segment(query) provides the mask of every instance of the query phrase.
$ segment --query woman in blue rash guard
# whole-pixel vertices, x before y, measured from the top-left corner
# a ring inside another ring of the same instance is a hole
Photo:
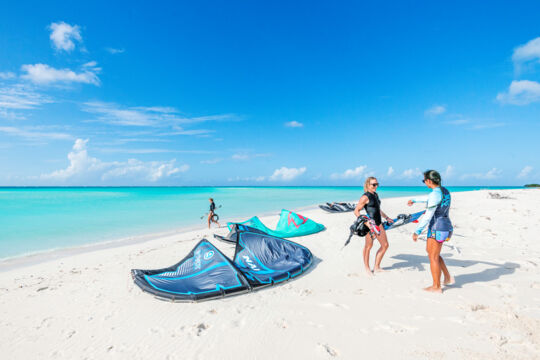
[[[441,186],[441,176],[436,170],[429,170],[424,173],[424,184],[432,190],[428,197],[409,200],[407,205],[411,206],[415,203],[423,202],[427,203],[426,213],[422,217],[412,237],[416,243],[418,237],[427,226],[427,245],[426,249],[429,257],[431,273],[433,278],[433,284],[423,290],[433,292],[442,293],[440,278],[441,278],[441,270],[444,275],[444,285],[452,284],[455,281],[448,271],[444,261],[440,255],[443,243],[450,240],[453,231],[453,227],[449,217],[451,198],[449,191],[445,188]]]
[[[364,209],[369,217],[374,223],[374,225],[368,225],[371,230],[370,234],[365,236],[365,246],[363,252],[363,257],[366,271],[370,276],[372,273],[369,263],[370,252],[375,238],[379,241],[381,247],[377,251],[375,259],[374,272],[380,272],[384,271],[380,266],[383,257],[389,246],[386,233],[384,226],[381,226],[383,217],[390,223],[394,222],[381,210],[380,206],[381,202],[376,191],[379,185],[378,180],[374,177],[368,177],[365,182],[364,187],[365,192],[361,197],[354,211],[355,216],[360,217],[360,211]]]

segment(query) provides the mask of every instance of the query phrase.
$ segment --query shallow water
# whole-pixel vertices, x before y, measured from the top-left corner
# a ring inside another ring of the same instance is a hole
[[[162,232],[196,225],[205,226],[206,219],[200,219],[209,209],[208,197],[213,197],[220,208],[216,211],[222,220],[257,215],[270,212],[278,212],[283,208],[291,210],[324,202],[357,200],[364,191],[359,187],[159,187],[35,188],[0,188],[0,259],[48,250],[89,244],[157,232]],[[381,198],[405,196],[427,193],[428,189],[424,187],[382,187],[378,192]],[[451,192],[491,188],[499,189],[516,187],[448,187]]]

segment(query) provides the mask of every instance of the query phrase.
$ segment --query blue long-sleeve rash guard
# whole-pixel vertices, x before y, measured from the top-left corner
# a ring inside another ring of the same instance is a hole
[[[433,217],[438,206],[442,201],[443,197],[442,192],[440,187],[435,187],[432,191],[427,197],[422,197],[411,199],[414,203],[426,203],[426,211],[419,222],[415,232],[419,236],[430,222]]]

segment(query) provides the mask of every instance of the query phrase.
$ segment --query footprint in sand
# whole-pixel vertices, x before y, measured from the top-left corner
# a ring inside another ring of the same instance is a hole
[[[201,336],[205,330],[209,329],[209,325],[208,325],[204,323],[199,323],[195,328],[196,332],[196,336]]]
[[[340,354],[336,350],[329,345],[327,344],[319,343],[318,345],[321,350],[332,357],[336,357]]]
[[[246,322],[244,319],[239,319],[241,320],[236,320],[232,321],[232,327],[244,327]]]
[[[149,329],[149,332],[153,334],[162,334],[164,331],[164,329],[160,327],[153,327]]]
[[[313,291],[310,289],[305,289],[301,291],[300,296],[307,296],[312,295]]]
[[[282,318],[281,320],[280,318],[280,320],[276,322],[276,326],[279,328],[285,329],[288,328],[288,324],[286,320]]]
[[[487,310],[488,308],[487,306],[480,304],[474,304],[476,305],[472,305],[470,309],[474,312],[483,310]]]
[[[373,330],[380,330],[395,334],[401,334],[405,333],[414,332],[418,330],[418,328],[394,322],[389,322],[385,324],[379,324],[373,328],[375,329]]]
[[[41,323],[37,326],[36,327],[37,331],[38,330],[44,327],[49,327],[52,320],[52,317],[47,317],[43,319],[42,319]]]

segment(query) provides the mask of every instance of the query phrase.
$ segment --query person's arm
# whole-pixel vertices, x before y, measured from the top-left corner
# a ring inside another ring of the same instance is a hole
[[[429,223],[434,215],[438,205],[439,205],[442,200],[442,194],[434,190],[429,196],[427,202],[427,208],[425,214],[422,216],[414,233],[420,235]]]
[[[437,207],[435,206],[436,207],[427,208],[423,216],[422,214],[421,220],[420,220],[414,233],[419,236],[424,230],[431,220],[434,214]]]
[[[429,196],[421,196],[408,200],[411,201],[413,202],[411,203],[427,203],[429,198]]]
[[[362,195],[362,197],[360,198],[354,211],[355,216],[358,217],[360,216],[360,212],[365,206],[369,201],[368,197],[366,195]]]
[[[381,208],[380,212],[383,217],[386,220],[390,223],[394,222],[393,221],[393,219],[386,215],[382,210]]]

